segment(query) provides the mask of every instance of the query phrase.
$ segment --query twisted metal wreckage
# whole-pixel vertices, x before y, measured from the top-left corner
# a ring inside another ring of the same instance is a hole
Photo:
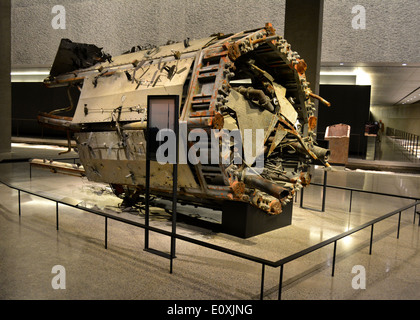
[[[245,129],[264,129],[264,167],[260,175],[252,172],[253,163],[236,164],[233,160],[239,153],[233,142],[230,148],[230,162],[223,161],[220,154],[218,163],[178,164],[178,198],[180,202],[220,209],[226,201],[246,202],[271,215],[280,214],[297,190],[308,185],[311,178],[311,165],[318,164],[328,167],[329,150],[318,147],[314,141],[316,122],[313,98],[325,104],[329,103],[313,93],[305,77],[306,63],[276,31],[269,22],[264,28],[228,35],[216,34],[204,39],[169,44],[159,47],[135,48],[117,57],[111,57],[94,45],[76,43],[63,39],[48,78],[44,82],[47,87],[74,86],[80,89],[80,96],[73,117],[63,117],[56,114],[73,109],[73,101],[68,108],[40,114],[38,120],[41,125],[67,131],[70,151],[70,136],[74,137],[83,167],[62,167],[63,171],[82,172],[91,181],[109,183],[116,194],[128,202],[144,201],[147,121],[147,95],[178,95],[180,104],[179,123],[185,123],[189,134],[199,129],[208,131],[208,140],[199,142],[200,146],[211,149],[211,138],[221,141],[221,136],[215,137],[214,129],[240,130],[242,137]],[[172,164],[162,165],[152,162],[151,169],[150,193],[158,197],[171,199],[172,185]],[[197,148],[198,143],[188,141],[188,148]],[[35,159],[39,165],[53,165]]]

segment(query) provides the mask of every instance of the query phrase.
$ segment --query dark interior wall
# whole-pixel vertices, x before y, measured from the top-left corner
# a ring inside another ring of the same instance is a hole
[[[11,115],[11,87],[10,82],[11,60],[11,0],[0,1],[0,55],[1,59],[0,68],[0,114],[1,112],[0,121],[0,154],[5,153],[9,153],[11,150],[11,123],[10,119]]]
[[[364,155],[366,152],[367,140],[364,135],[365,125],[369,120],[370,114],[370,108],[371,86],[345,85],[320,85],[320,96],[330,102],[332,106],[329,108],[321,104],[318,113],[318,139],[322,145],[323,143],[325,131],[328,126],[343,123],[351,126],[351,135],[350,140],[349,153],[355,155]]]
[[[37,121],[37,115],[41,112],[49,112],[54,110],[68,107],[70,104],[67,93],[67,88],[46,88],[43,83],[29,82],[15,83],[12,83],[12,135],[24,137],[66,138],[66,132],[41,127]],[[79,95],[78,88],[71,88],[70,91],[74,103],[74,107],[76,107]],[[74,110],[71,112],[56,114],[62,116],[73,116]]]

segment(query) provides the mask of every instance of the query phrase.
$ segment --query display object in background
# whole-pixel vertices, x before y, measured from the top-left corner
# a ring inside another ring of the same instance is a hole
[[[349,125],[343,124],[337,124],[332,126],[327,127],[325,135],[325,140],[329,141],[329,147],[330,153],[329,162],[335,164],[348,164],[349,148],[349,144],[351,128]]]
[[[44,82],[47,87],[74,86],[80,88],[81,94],[72,118],[60,118],[58,111],[38,116],[39,123],[65,130],[73,135],[86,177],[91,181],[109,183],[117,195],[124,199],[126,205],[144,201],[147,122],[147,96],[178,95],[180,104],[180,128],[186,128],[185,137],[201,130],[207,133],[207,139],[198,141],[185,140],[188,151],[200,156],[198,163],[180,163],[178,167],[178,201],[222,210],[226,202],[247,204],[269,215],[280,215],[297,190],[308,185],[311,179],[311,165],[318,164],[328,167],[329,150],[318,147],[314,141],[317,122],[313,99],[329,104],[311,91],[305,76],[306,63],[274,29],[270,23],[261,28],[228,35],[215,34],[207,38],[167,44],[159,47],[135,47],[127,53],[114,57],[104,54],[94,46],[63,41],[67,48],[60,48],[54,63],[66,62],[65,66],[53,65],[54,72]],[[238,157],[244,159],[244,150],[238,150],[237,144],[229,144],[227,158],[222,149],[224,135],[236,131],[243,140],[245,129],[252,130],[254,137],[258,129],[263,130],[263,167],[256,175],[257,149],[253,148],[253,162],[237,162]],[[170,200],[172,189],[172,169],[170,164],[162,165],[152,160],[150,191],[156,197]],[[216,160],[203,161],[202,152],[207,149],[210,158],[214,141],[219,152]],[[69,70],[70,59],[74,59],[74,70]],[[86,64],[87,68],[75,68]],[[66,70],[58,75],[57,70]]]
[[[378,123],[376,122],[372,123],[369,123],[365,125],[365,136],[377,136],[379,129],[380,129]]]

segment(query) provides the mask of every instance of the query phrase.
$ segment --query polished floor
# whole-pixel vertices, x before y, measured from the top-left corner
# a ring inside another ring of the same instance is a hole
[[[169,273],[169,260],[144,251],[144,230],[116,221],[108,220],[108,248],[104,247],[104,218],[64,205],[59,205],[59,230],[56,230],[56,203],[25,193],[21,193],[21,217],[19,212],[17,191],[0,183],[0,299],[72,299],[155,300],[165,299],[188,300],[259,300],[261,281],[261,265],[216,251],[178,240],[172,274]],[[369,255],[370,227],[338,241],[334,278],[331,275],[333,244],[284,265],[282,300],[383,300],[420,300],[420,231],[417,221],[413,225],[414,210],[410,209],[402,213],[400,235],[397,240],[398,215],[376,224],[374,230],[373,252]],[[303,204],[306,209],[300,208],[300,198],[294,204],[292,225],[247,239],[242,239],[226,234],[180,222],[176,232],[190,237],[273,261],[283,258],[414,202],[410,200],[358,193],[352,194],[352,209],[349,213],[350,195],[348,191],[327,188],[325,212],[320,212],[322,188],[314,185],[305,190]],[[118,208],[119,200],[112,195],[106,185],[89,182],[85,179],[34,169],[30,178],[28,162],[0,162],[0,180],[21,188],[53,197],[61,201],[113,212],[117,215],[142,222],[144,217],[142,212],[121,212]],[[328,175],[328,184],[420,198],[420,175],[409,173],[395,173],[386,171],[354,170],[336,167]],[[275,300],[278,296],[279,268],[265,267],[264,300]],[[29,157],[54,158],[58,149],[47,150],[15,145],[14,159]],[[170,217],[163,209],[152,210],[152,225],[166,230],[170,230]],[[150,232],[151,247],[164,251],[169,251],[170,242],[168,237]],[[65,289],[53,289],[56,273],[51,270],[58,265],[65,268]],[[322,183],[323,170],[316,167],[313,179],[314,183]],[[61,157],[71,157],[72,153]],[[357,287],[363,283],[365,288]]]

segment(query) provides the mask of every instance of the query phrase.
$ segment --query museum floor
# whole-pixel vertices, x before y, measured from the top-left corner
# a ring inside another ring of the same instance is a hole
[[[18,192],[0,183],[0,299],[114,299],[239,300],[260,299],[261,265],[256,263],[180,240],[176,241],[176,258],[173,262],[173,273],[169,274],[169,260],[144,251],[144,230],[113,220],[108,221],[108,247],[104,247],[104,218],[64,205],[59,205],[59,230],[56,230],[56,203],[21,192],[21,217],[18,216]],[[417,215],[413,225],[413,208],[402,212],[399,240],[397,236],[398,215],[375,224],[372,252],[369,256],[370,228],[362,230],[337,242],[335,276],[331,276],[333,253],[332,244],[284,265],[282,296],[284,300],[305,300],[420,299],[420,232]],[[327,188],[325,212],[320,212],[322,187],[312,185],[304,191],[304,206],[314,209],[300,209],[300,194],[294,203],[292,225],[247,239],[243,239],[180,222],[177,226],[177,232],[186,236],[258,257],[275,261],[330,238],[413,202],[409,200],[354,192],[352,196],[352,209],[349,213],[349,191]],[[33,168],[30,179],[28,163],[24,161],[0,163],[0,181],[35,192],[40,192],[62,200],[115,211],[117,215],[144,222],[143,213],[120,212],[117,207],[119,202],[104,185],[92,183],[84,179]],[[328,176],[328,184],[392,194],[420,197],[420,175],[412,173],[401,173],[355,170],[336,167]],[[264,300],[275,300],[278,295],[279,268],[265,267]],[[57,158],[57,149],[48,150],[15,146],[12,155],[15,160],[31,157]],[[151,225],[167,230],[171,227],[170,216],[163,209],[152,209]],[[51,269],[56,265],[64,266],[66,272],[65,289],[53,289],[52,282],[55,275]],[[168,237],[152,232],[150,236],[151,247],[169,252],[170,241]],[[362,266],[366,273],[366,289],[353,288],[356,273],[352,273],[353,266]],[[323,171],[319,167],[314,171],[313,183],[322,183]],[[61,158],[74,156],[72,152]]]

